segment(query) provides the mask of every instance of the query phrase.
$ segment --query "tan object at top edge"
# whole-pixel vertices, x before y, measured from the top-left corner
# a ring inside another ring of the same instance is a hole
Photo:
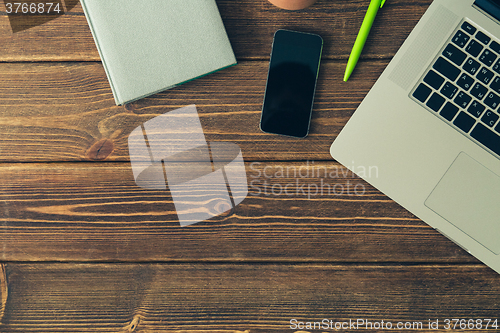
[[[278,7],[289,10],[299,10],[308,7],[317,1],[318,0],[269,0],[269,2]]]

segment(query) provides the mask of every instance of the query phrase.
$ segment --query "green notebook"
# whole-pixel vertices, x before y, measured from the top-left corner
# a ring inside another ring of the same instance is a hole
[[[204,75],[236,64],[236,60],[219,13],[215,0],[150,0],[146,1],[128,0],[81,0],[82,5],[105,69],[117,105],[125,104],[170,88]]]

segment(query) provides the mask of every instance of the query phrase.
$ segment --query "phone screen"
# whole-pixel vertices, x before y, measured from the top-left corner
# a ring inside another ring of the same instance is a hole
[[[304,137],[308,134],[319,67],[321,56],[323,41],[319,35],[285,30],[279,30],[275,33],[273,44],[265,93],[261,117],[260,127],[263,132],[278,134],[296,137]]]

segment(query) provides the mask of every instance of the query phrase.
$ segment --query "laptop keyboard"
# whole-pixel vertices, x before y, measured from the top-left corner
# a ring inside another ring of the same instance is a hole
[[[443,50],[413,90],[411,96],[421,104],[460,131],[485,147],[500,157],[500,115],[499,111],[500,101],[500,44],[484,31],[468,21],[464,21],[450,39]]]

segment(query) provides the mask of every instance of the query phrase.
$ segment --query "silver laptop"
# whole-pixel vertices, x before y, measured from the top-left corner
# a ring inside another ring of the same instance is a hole
[[[332,157],[355,171],[371,169],[378,172],[357,173],[361,177],[496,271],[500,273],[500,41],[500,0],[435,0],[410,35],[332,145],[330,150]]]

